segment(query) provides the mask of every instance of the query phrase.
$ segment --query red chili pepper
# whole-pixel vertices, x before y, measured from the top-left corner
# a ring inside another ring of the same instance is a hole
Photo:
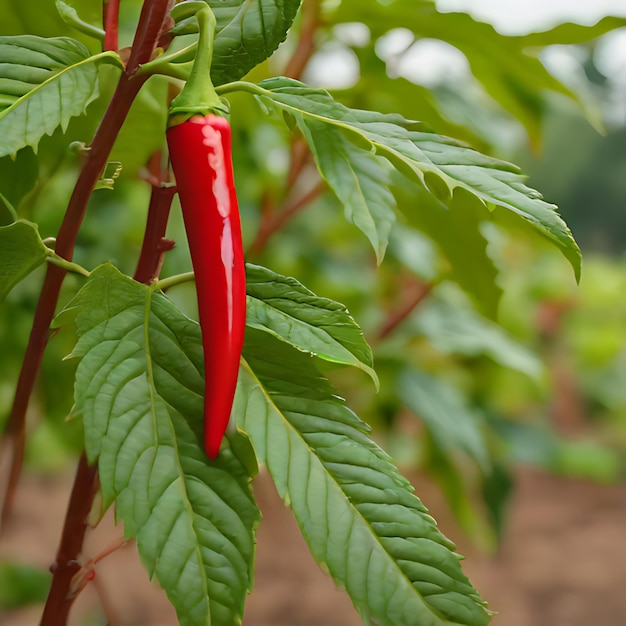
[[[205,366],[205,392],[204,409],[205,431],[205,450],[210,458],[216,458],[230,417],[237,380],[245,327],[246,292],[244,263],[239,212],[234,180],[231,153],[231,132],[229,122],[221,116],[211,114],[204,116],[196,116],[166,131],[171,162],[175,176],[195,275]]]

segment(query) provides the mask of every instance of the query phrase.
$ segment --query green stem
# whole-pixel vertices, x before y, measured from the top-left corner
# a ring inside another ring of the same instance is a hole
[[[52,249],[47,249],[46,251],[48,263],[49,262],[62,268],[69,272],[76,273],[86,277],[90,277],[90,272],[78,264],[67,260],[57,254]]]
[[[168,76],[186,81],[188,80],[195,56],[198,44],[195,42],[186,47],[171,53],[166,53],[143,65],[137,73],[142,74],[153,75],[158,74]]]
[[[256,84],[245,81],[235,81],[218,86],[216,89],[216,93],[220,95],[239,91],[240,92],[247,92],[253,95],[266,95],[270,92]]]
[[[211,8],[207,5],[196,13],[199,29],[198,47],[189,78],[180,94],[171,102],[169,126],[182,123],[194,115],[205,115],[211,113],[227,113],[216,91],[210,76],[210,71],[213,53],[213,47],[216,25],[216,20]]]
[[[60,16],[63,21],[73,27],[80,32],[101,41],[105,39],[105,34],[104,30],[82,20],[75,8],[64,2],[57,2],[56,6]]]
[[[177,275],[160,280],[152,284],[156,287],[154,288],[164,291],[172,287],[186,282],[190,282],[195,280],[195,276],[193,272],[189,272],[183,274]]]

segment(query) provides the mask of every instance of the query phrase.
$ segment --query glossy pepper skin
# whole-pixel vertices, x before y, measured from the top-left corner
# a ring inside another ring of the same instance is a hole
[[[205,450],[210,459],[217,456],[231,413],[244,337],[246,300],[245,270],[238,205],[234,183],[231,149],[231,129],[228,121],[221,116],[211,114],[204,116],[196,116],[167,130],[167,139],[171,163],[175,175],[195,276],[205,367],[204,428]]]

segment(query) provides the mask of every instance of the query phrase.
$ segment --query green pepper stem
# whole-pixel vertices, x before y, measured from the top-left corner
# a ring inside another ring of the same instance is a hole
[[[187,81],[180,94],[172,101],[169,112],[169,127],[182,123],[195,115],[206,115],[210,113],[225,113],[226,110],[217,93],[210,76],[216,26],[216,19],[211,8],[207,5],[195,14],[198,21],[199,32],[197,52]]]

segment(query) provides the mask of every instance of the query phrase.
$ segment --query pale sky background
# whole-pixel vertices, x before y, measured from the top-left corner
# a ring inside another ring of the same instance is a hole
[[[585,24],[592,24],[605,15],[626,16],[626,0],[437,0],[436,4],[441,11],[465,11],[482,20],[490,22],[502,32],[508,34],[522,33],[550,27],[564,21],[572,21]]]
[[[435,0],[440,11],[464,11],[472,14],[475,18],[491,23],[503,34],[520,34],[550,28],[565,21],[591,25],[607,15],[626,17],[626,0]],[[600,70],[614,82],[621,86],[626,86],[626,27],[605,37],[596,52],[595,60]]]
[[[569,21],[590,25],[607,15],[626,16],[626,0],[435,0],[440,11],[465,11],[482,21],[491,23],[503,34],[520,34],[548,29],[560,23]],[[462,81],[471,74],[467,60],[459,51],[443,42],[425,39],[411,45],[412,33],[400,28],[381,40],[377,47],[378,55],[387,61],[390,74],[403,77],[432,88],[445,77],[449,81]],[[348,87],[359,81],[359,63],[350,45],[364,45],[369,38],[369,31],[364,25],[352,24],[337,29],[338,40],[330,47],[324,48],[313,57],[305,78],[308,82],[330,88]],[[626,124],[626,27],[604,36],[596,50],[594,59],[599,70],[608,77],[613,90],[610,106],[612,110],[611,116],[622,124]],[[585,53],[575,47],[554,46],[542,53],[542,59],[550,69],[566,82],[581,72]]]

